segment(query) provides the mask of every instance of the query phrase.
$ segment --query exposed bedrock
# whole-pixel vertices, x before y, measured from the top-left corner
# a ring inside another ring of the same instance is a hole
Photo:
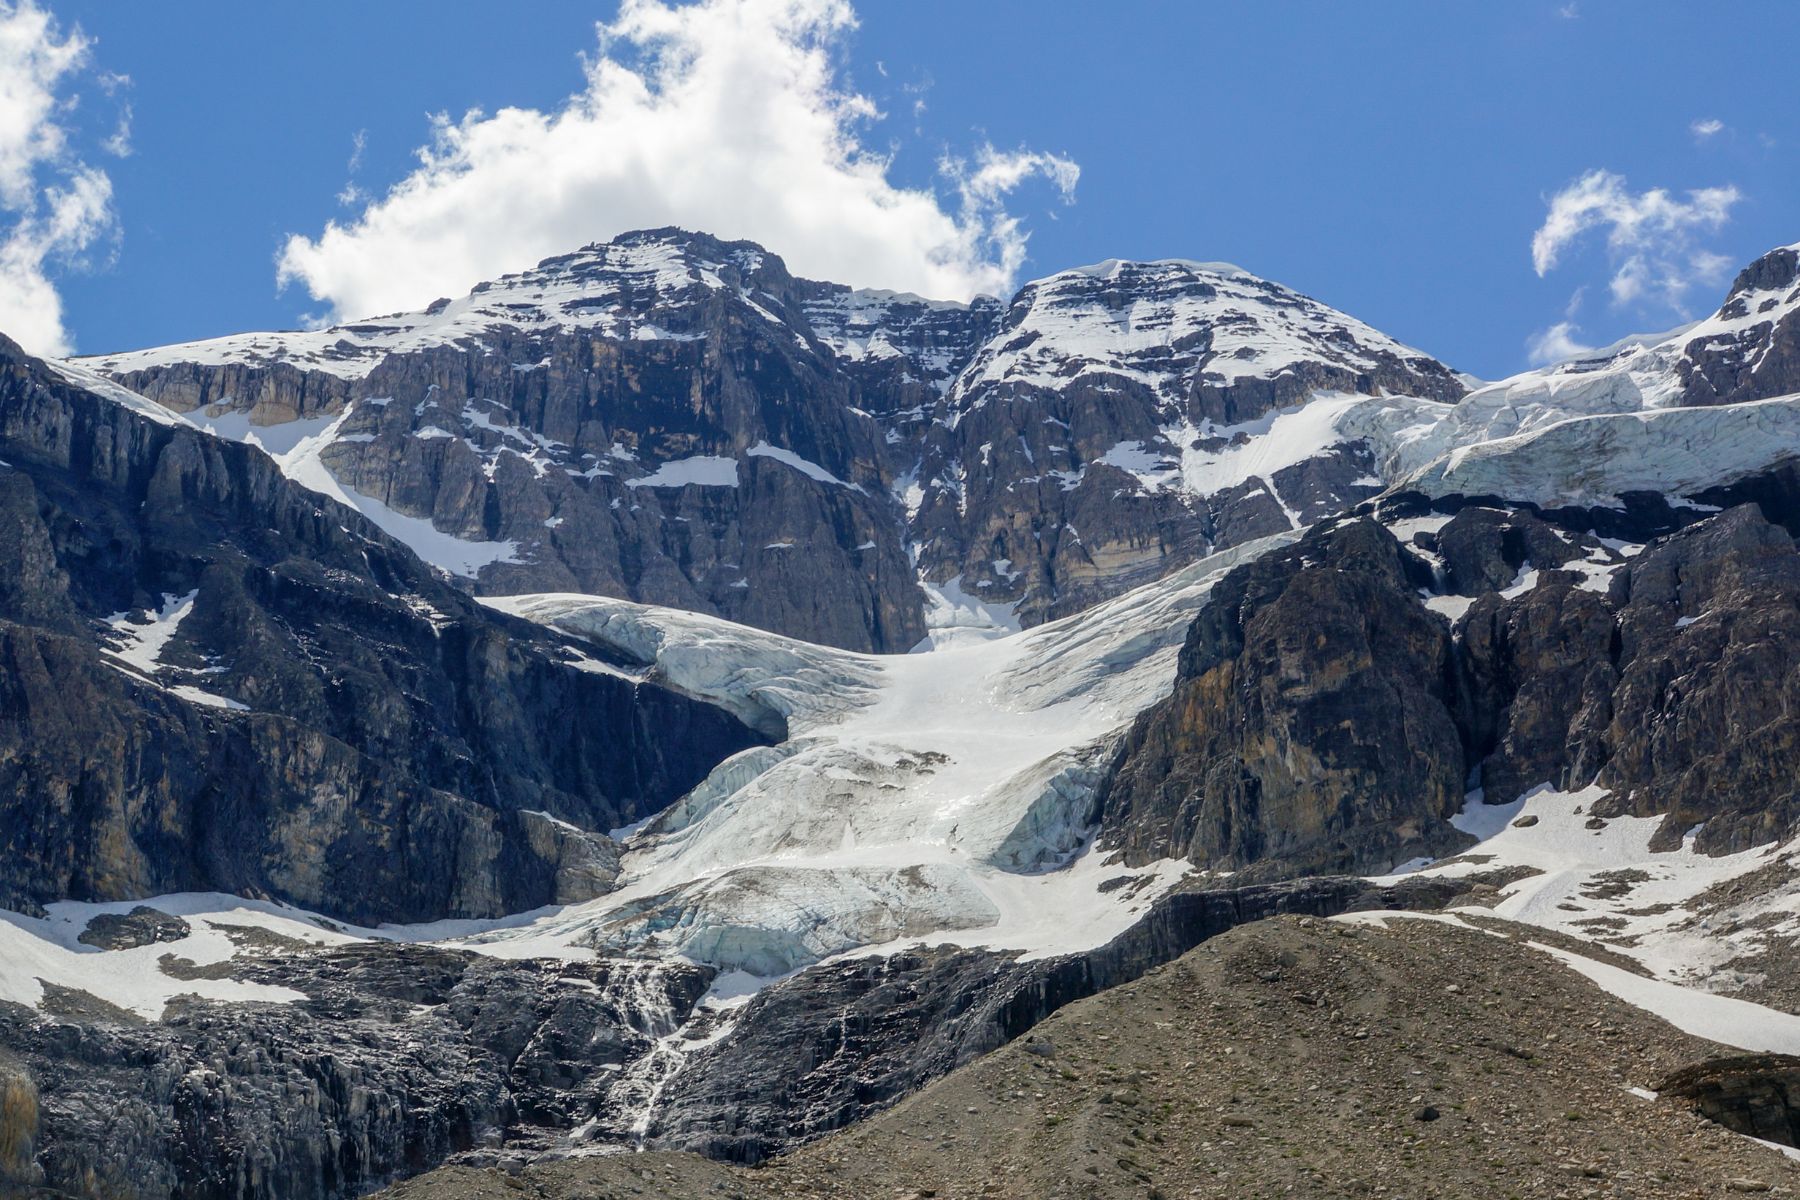
[[[58,899],[117,900],[199,889],[275,898],[361,922],[492,916],[599,895],[616,875],[616,849],[603,832],[660,810],[727,756],[761,739],[717,707],[613,674],[581,669],[561,637],[484,608],[351,511],[290,481],[260,451],[151,418],[67,383],[2,343],[0,347],[0,588],[0,905],[23,910]]]
[[[1102,839],[1136,865],[1169,855],[1262,878],[1326,870],[1379,871],[1469,843],[1450,823],[1470,779],[1492,804],[1508,802],[1535,786],[1607,788],[1596,813],[1663,817],[1654,847],[1668,850],[1699,825],[1698,848],[1718,854],[1785,838],[1800,819],[1800,733],[1794,716],[1800,677],[1800,557],[1786,528],[1797,512],[1789,467],[1710,498],[1734,504],[1716,515],[1692,508],[1636,530],[1644,549],[1616,540],[1633,533],[1620,513],[1537,512],[1477,502],[1435,517],[1402,544],[1372,515],[1325,523],[1294,546],[1237,569],[1190,627],[1173,695],[1138,718],[1101,792]]]

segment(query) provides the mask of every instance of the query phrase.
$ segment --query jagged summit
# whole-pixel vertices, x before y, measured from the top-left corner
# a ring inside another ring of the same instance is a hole
[[[479,341],[483,335],[500,328],[542,331],[569,329],[620,340],[682,340],[698,337],[691,310],[710,293],[729,293],[747,299],[751,289],[786,288],[792,281],[780,259],[749,242],[729,242],[671,227],[631,232],[544,260],[529,269],[475,285],[465,297],[439,299],[415,312],[388,314],[316,330],[237,334],[196,342],[83,358],[95,369],[118,376],[175,364],[266,366],[281,363],[345,378],[363,378],[387,355]]]
[[[963,391],[1004,378],[1027,379],[1056,368],[1012,346],[1022,335],[1033,342],[1065,332],[1081,343],[1063,349],[1061,359],[1132,374],[1154,373],[1164,388],[1171,369],[1196,366],[1214,382],[1270,375],[1303,360],[1377,374],[1400,362],[1423,374],[1432,395],[1456,393],[1441,364],[1316,301],[1230,264],[1171,259],[1137,262],[1116,259],[1066,270],[1026,284],[1009,304],[987,295],[965,302],[795,278],[779,257],[752,241],[730,241],[673,226],[625,233],[478,285],[461,298],[441,298],[415,312],[387,314],[315,330],[243,334],[84,358],[94,369],[117,376],[181,363],[267,365],[282,362],[347,378],[365,376],[384,355],[466,342],[491,329],[572,329],[622,341],[696,337],[691,311],[713,293],[733,295],[775,324],[790,325],[850,360],[897,356],[918,359],[928,381],[944,389],[949,368],[975,357],[980,341],[997,331],[1006,344],[984,347],[975,373],[961,381]],[[1082,327],[1080,308],[1095,306],[1114,329],[1103,335]],[[1419,381],[1392,379],[1410,389]]]

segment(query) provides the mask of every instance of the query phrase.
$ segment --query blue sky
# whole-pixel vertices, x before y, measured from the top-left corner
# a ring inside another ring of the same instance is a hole
[[[1225,259],[1319,297],[1461,368],[1490,378],[1524,368],[1532,355],[1671,326],[1711,309],[1735,268],[1771,246],[1800,241],[1800,117],[1780,48],[1800,43],[1800,6],[1769,0],[1718,7],[1646,2],[1171,4],[859,3],[852,28],[837,0],[713,0],[687,16],[641,2],[605,53],[628,72],[656,45],[686,55],[688,75],[657,81],[688,100],[623,99],[617,72],[601,100],[584,71],[601,53],[595,26],[617,21],[617,4],[386,1],[373,5],[120,4],[115,0],[0,0],[0,11],[47,10],[64,40],[76,26],[91,45],[53,84],[64,145],[33,163],[37,217],[16,189],[0,223],[45,219],[48,192],[88,169],[109,181],[110,207],[42,258],[42,272],[62,298],[61,329],[80,351],[99,352],[423,303],[507,267],[641,224],[731,225],[813,273],[864,285],[966,290],[1110,257]],[[542,114],[511,126],[479,121],[429,179],[415,175],[433,115],[512,107]],[[853,137],[856,165],[810,163]],[[825,73],[796,93],[787,79],[811,65]],[[586,96],[581,121],[556,122],[575,95]],[[129,108],[129,154],[115,140]],[[1540,235],[1560,193],[1560,224]],[[389,196],[410,175],[413,196]],[[351,236],[323,238],[333,220]]]

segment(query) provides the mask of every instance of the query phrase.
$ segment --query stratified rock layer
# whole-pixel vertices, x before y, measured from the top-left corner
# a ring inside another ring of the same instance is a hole
[[[147,418],[118,403],[74,387],[3,342],[0,349],[0,563],[0,905],[21,910],[62,898],[112,900],[198,889],[271,897],[367,923],[503,914],[599,894],[616,874],[616,850],[602,832],[655,812],[701,779],[716,761],[758,740],[733,718],[708,705],[604,671],[579,669],[554,635],[484,609],[352,512],[290,481],[260,451]]]

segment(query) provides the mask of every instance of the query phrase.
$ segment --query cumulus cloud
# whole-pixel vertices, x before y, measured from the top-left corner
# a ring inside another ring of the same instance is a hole
[[[835,56],[856,20],[848,0],[705,0],[685,6],[658,0],[626,0],[614,22],[598,25],[599,51],[585,62],[585,85],[552,112],[515,108],[437,117],[416,169],[346,223],[330,222],[317,237],[292,235],[278,257],[278,280],[301,285],[341,317],[411,308],[560,252],[631,229],[673,224],[761,242],[802,275],[958,298],[1009,291],[1024,257],[1027,233],[1004,204],[1012,190],[1035,177],[1069,199],[1079,173],[1076,164],[1056,154],[982,146],[969,155],[945,157],[937,188],[905,188],[890,180],[891,159],[864,146],[858,133],[880,115],[874,102],[844,85]]]
[[[1541,278],[1557,266],[1565,250],[1591,231],[1604,229],[1612,273],[1609,285],[1614,304],[1624,305],[1653,297],[1682,312],[1685,293],[1695,284],[1720,284],[1729,272],[1730,260],[1699,245],[1699,237],[1723,227],[1741,194],[1733,186],[1692,190],[1682,200],[1659,188],[1634,194],[1622,176],[1603,170],[1591,170],[1550,198],[1545,220],[1532,239],[1533,268]]]
[[[85,165],[71,145],[68,121],[75,100],[65,95],[68,84],[86,67],[91,43],[78,29],[63,32],[50,14],[29,0],[0,0],[0,330],[34,353],[60,355],[73,349],[52,275],[116,230],[110,179],[104,171]],[[108,141],[114,153],[129,152],[128,123]]]
[[[1726,128],[1724,123],[1716,118],[1695,119],[1690,125],[1690,131],[1697,140],[1703,141],[1717,135]]]

